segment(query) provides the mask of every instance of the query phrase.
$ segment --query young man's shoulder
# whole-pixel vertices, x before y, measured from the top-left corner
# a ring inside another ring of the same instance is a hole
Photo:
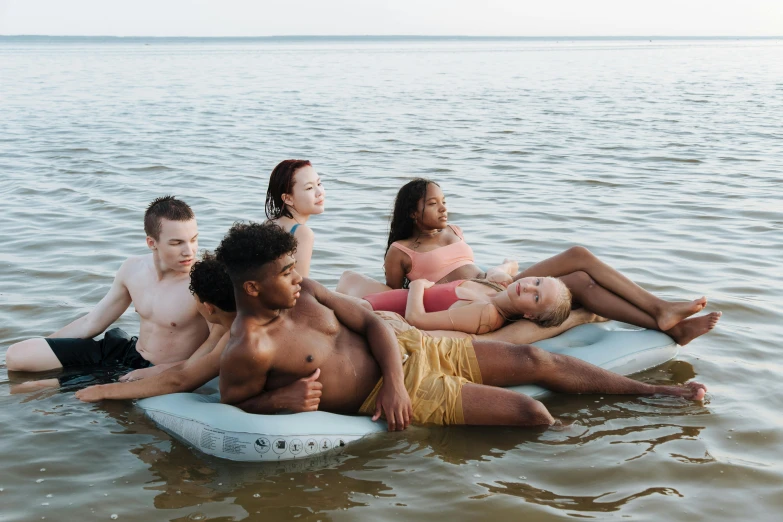
[[[153,267],[153,257],[151,253],[139,255],[130,256],[123,262],[120,268],[120,271],[125,270],[134,270],[147,269]]]
[[[220,356],[221,364],[227,363],[234,364],[254,364],[258,362],[259,358],[264,358],[271,355],[274,351],[274,343],[269,342],[269,338],[263,330],[247,327],[239,317],[233,324],[227,341]]]
[[[124,282],[128,282],[136,280],[145,273],[149,271],[153,266],[152,254],[146,254],[144,255],[130,256],[121,264],[116,274],[116,278]]]

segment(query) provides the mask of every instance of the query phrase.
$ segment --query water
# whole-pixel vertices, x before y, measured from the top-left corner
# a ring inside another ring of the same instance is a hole
[[[130,402],[79,403],[70,388],[11,395],[11,387],[31,377],[0,370],[0,519],[9,521],[94,519],[143,520],[361,520],[435,519],[560,520],[567,518],[659,520],[776,520],[783,505],[781,362],[783,216],[780,181],[783,164],[783,43],[778,40],[425,40],[379,39],[146,40],[0,38],[0,268],[0,354],[14,341],[51,332],[89,310],[103,296],[124,257],[145,252],[142,212],[152,198],[172,192],[190,203],[198,216],[202,247],[213,248],[235,219],[261,220],[268,173],[279,160],[295,156],[312,159],[327,187],[327,213],[310,220],[317,237],[312,276],[331,287],[345,268],[380,277],[388,218],[394,193],[411,175],[439,179],[449,200],[451,221],[462,226],[482,265],[515,256],[524,266],[580,243],[664,298],[710,297],[709,309],[725,312],[717,329],[686,347],[677,360],[638,377],[651,382],[672,383],[696,377],[711,388],[704,405],[663,398],[553,397],[545,402],[555,415],[576,422],[568,431],[466,428],[414,429],[364,440],[340,455],[284,465],[244,465],[204,458],[154,427]],[[136,333],[136,319],[130,310],[118,325]]]

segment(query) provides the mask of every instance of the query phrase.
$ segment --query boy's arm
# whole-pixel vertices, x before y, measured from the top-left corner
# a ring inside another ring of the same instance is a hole
[[[76,392],[76,397],[85,402],[96,402],[106,399],[138,399],[172,393],[191,391],[203,385],[218,375],[222,353],[229,339],[227,331],[214,350],[195,360],[191,358],[187,362],[156,376],[139,381],[92,386]],[[287,386],[250,399],[237,405],[244,410],[253,413],[273,413],[282,409],[297,412],[317,410],[320,400],[322,384],[316,381],[321,370],[316,370],[313,375],[297,381]]]
[[[124,281],[131,269],[129,264],[133,261],[129,259],[125,261],[118,271],[109,292],[103,298],[89,313],[77,319],[49,336],[51,338],[79,338],[86,339],[94,337],[104,331],[124,313],[131,304],[131,297]]]
[[[187,360],[170,363],[165,363],[145,368],[134,370],[120,377],[119,381],[121,382],[138,380],[152,377],[172,368],[175,368],[183,364],[188,365],[212,352],[224,337],[227,339],[228,330],[220,324],[210,324],[210,333],[208,337],[202,344]],[[225,347],[225,342],[220,349]]]
[[[376,404],[376,410],[373,420],[377,420],[384,412],[390,432],[405,429],[410,423],[412,408],[410,398],[404,386],[404,377],[401,357],[396,338],[391,328],[372,312],[358,304],[353,300],[327,289],[315,281],[305,279],[302,283],[303,290],[309,291],[320,303],[333,311],[340,323],[357,333],[364,335],[374,357],[380,366],[383,377],[383,382]]]
[[[322,391],[322,384],[317,381],[320,374],[320,369],[316,369],[310,376],[298,380],[284,387],[262,393],[235,405],[248,413],[261,414],[270,414],[285,410],[296,412],[317,411]]]
[[[190,359],[178,366],[151,377],[134,381],[92,386],[76,392],[76,397],[85,402],[95,402],[105,399],[138,399],[172,393],[192,391],[217,376],[220,369],[220,358],[230,336],[226,332],[215,348],[209,353],[197,359]]]
[[[220,362],[220,385],[221,403],[237,406],[252,398],[263,393],[268,373],[271,368],[272,356],[271,351],[248,339],[246,334],[231,338]]]

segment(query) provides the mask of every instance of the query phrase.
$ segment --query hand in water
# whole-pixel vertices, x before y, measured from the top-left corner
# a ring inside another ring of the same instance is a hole
[[[155,367],[157,366],[151,366],[151,367],[134,370],[120,377],[119,380],[121,382],[127,382],[134,381],[150,377],[162,372],[166,368]]]
[[[77,391],[75,394],[76,398],[82,401],[91,403],[98,402],[104,399],[103,389],[103,385],[94,385]]]

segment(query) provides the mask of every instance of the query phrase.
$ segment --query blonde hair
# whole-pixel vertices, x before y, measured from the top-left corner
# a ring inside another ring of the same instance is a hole
[[[552,279],[557,283],[558,289],[555,303],[538,317],[532,320],[540,326],[546,328],[560,326],[569,317],[572,303],[572,298],[571,293],[567,286],[559,279],[551,277],[545,279]]]

